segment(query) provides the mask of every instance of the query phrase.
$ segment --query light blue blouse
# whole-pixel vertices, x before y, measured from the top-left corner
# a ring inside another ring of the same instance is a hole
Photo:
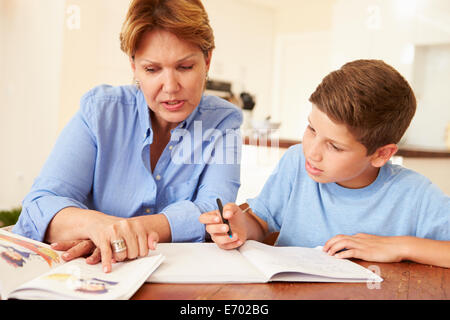
[[[42,241],[49,223],[56,213],[69,206],[96,210],[119,217],[131,217],[149,214],[163,213],[169,221],[173,242],[204,241],[205,229],[198,219],[201,213],[217,209],[215,199],[220,196],[223,203],[234,202],[240,185],[240,170],[241,140],[239,130],[242,120],[241,111],[229,102],[214,96],[203,96],[198,106],[187,119],[171,131],[171,140],[163,151],[153,172],[150,166],[150,148],[154,138],[147,104],[141,91],[133,86],[113,86],[102,85],[91,90],[82,97],[80,109],[63,130],[42,170],[22,204],[22,212],[12,232]]]

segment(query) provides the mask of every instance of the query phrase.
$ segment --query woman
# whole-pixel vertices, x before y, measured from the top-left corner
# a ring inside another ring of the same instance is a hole
[[[111,272],[111,262],[145,256],[154,246],[155,241],[170,242],[204,241],[205,229],[197,219],[201,213],[216,209],[215,200],[220,197],[225,203],[234,201],[240,184],[239,180],[240,140],[236,133],[242,122],[241,112],[231,104],[217,97],[202,96],[214,46],[214,38],[205,9],[199,0],[134,0],[131,4],[120,36],[122,49],[129,57],[137,86],[98,86],[83,96],[80,109],[62,132],[50,156],[30,192],[23,201],[23,210],[13,232],[42,241],[54,243],[53,248],[67,251],[63,257],[67,260],[88,255],[87,263],[98,263],[101,259],[104,272]],[[216,156],[226,154],[226,162]]]

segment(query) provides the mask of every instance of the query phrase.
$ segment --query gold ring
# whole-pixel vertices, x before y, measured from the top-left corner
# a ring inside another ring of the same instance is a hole
[[[124,240],[122,239],[117,239],[119,240],[115,240],[111,241],[111,243],[113,250],[115,253],[119,253],[124,251],[128,249],[127,248]]]

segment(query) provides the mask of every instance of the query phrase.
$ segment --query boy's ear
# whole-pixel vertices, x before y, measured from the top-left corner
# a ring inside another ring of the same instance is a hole
[[[374,167],[382,167],[398,150],[398,146],[395,144],[389,144],[378,148],[372,156],[372,158],[371,162]]]

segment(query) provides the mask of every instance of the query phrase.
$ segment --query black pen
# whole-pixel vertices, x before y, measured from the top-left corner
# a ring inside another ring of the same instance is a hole
[[[223,206],[221,201],[218,197],[216,200],[219,209],[220,215],[224,223],[227,224],[228,228],[228,234],[230,238],[232,238],[232,234],[230,225],[228,221],[228,220],[223,217]]]

